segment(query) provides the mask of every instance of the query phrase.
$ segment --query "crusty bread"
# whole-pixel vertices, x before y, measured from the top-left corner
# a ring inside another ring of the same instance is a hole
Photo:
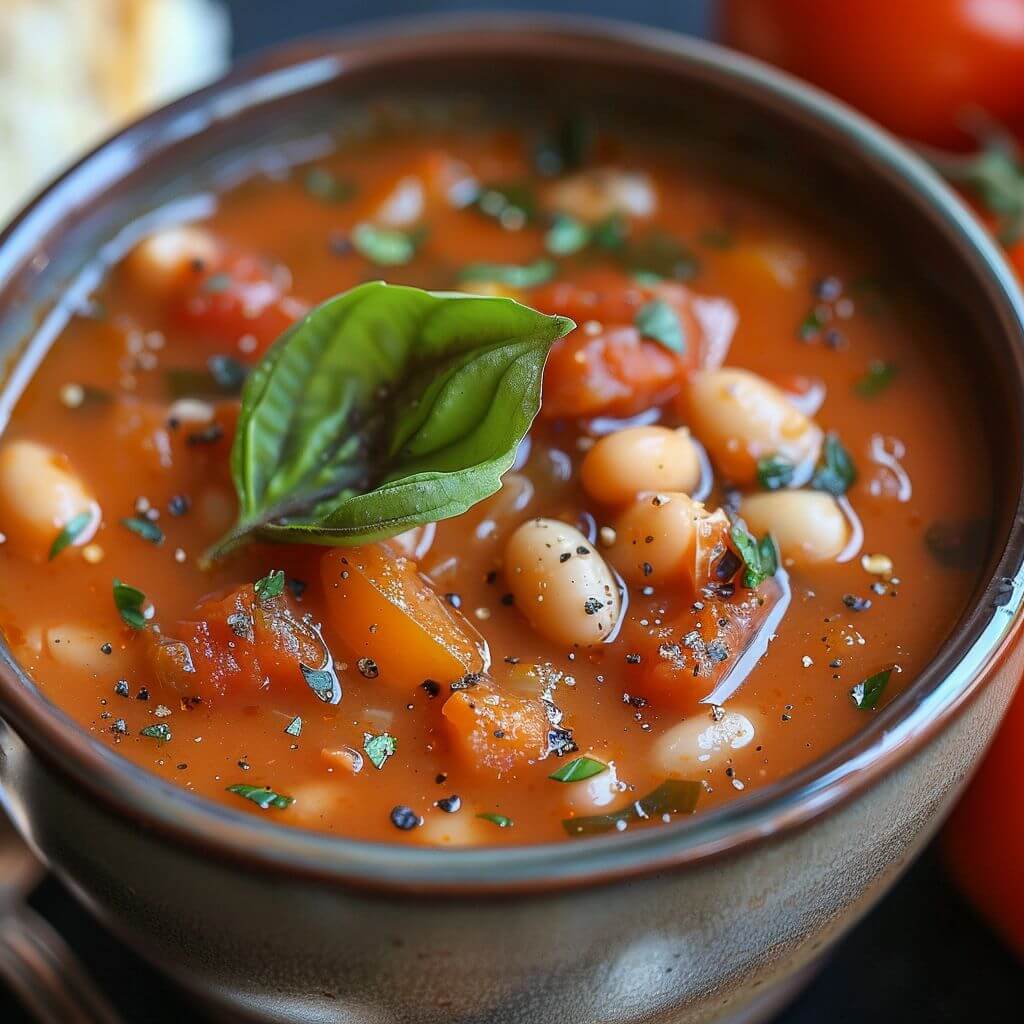
[[[0,0],[0,224],[62,167],[119,126],[140,113],[208,81],[222,70],[227,60],[228,30],[226,15],[214,0]]]

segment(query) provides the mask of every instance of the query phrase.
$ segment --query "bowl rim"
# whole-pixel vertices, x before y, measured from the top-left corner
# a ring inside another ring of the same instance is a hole
[[[48,700],[0,643],[0,712],[33,752],[120,817],[182,847],[254,870],[317,879],[322,883],[410,893],[474,896],[575,887],[704,862],[797,829],[859,794],[922,748],[981,690],[991,667],[1002,658],[1024,616],[1024,481],[1017,481],[1016,514],[991,579],[932,661],[911,686],[855,735],[802,769],[736,801],[661,827],[621,835],[516,846],[447,849],[352,839],[275,823],[272,819],[218,805],[147,772],[96,739]],[[145,157],[210,128],[221,117],[346,76],[352,67],[452,52],[499,54],[518,38],[519,56],[549,46],[576,45],[593,49],[592,58],[613,46],[633,64],[672,61],[716,81],[726,80],[763,94],[842,139],[870,170],[914,189],[920,213],[937,221],[974,270],[999,312],[1020,379],[1024,380],[1024,300],[1004,259],[978,222],[924,162],[886,132],[840,102],[782,72],[717,45],[665,30],[592,17],[466,14],[389,19],[319,39],[287,43],[242,62],[220,80],[133,123],[86,155],[43,190],[0,234],[0,295],[35,252],[40,227],[57,225],[61,212],[74,207],[80,183],[88,177],[110,185],[145,162]]]

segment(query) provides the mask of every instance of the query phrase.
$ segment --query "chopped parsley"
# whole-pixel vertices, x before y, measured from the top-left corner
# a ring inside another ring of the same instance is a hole
[[[564,819],[562,823],[565,830],[571,837],[624,829],[630,822],[658,818],[670,814],[691,814],[695,810],[701,790],[701,783],[697,781],[668,779],[648,794],[621,809],[603,814]]]
[[[350,180],[341,178],[326,169],[318,167],[308,169],[303,179],[303,185],[306,192],[312,197],[325,203],[343,203],[353,198],[357,191],[355,184]]]
[[[851,689],[851,697],[856,707],[862,710],[872,710],[876,708],[889,681],[894,668],[890,667],[866,678]]]
[[[855,384],[855,392],[862,397],[873,398],[881,394],[888,389],[900,372],[895,364],[881,360],[872,360],[869,364],[868,370]]]
[[[286,809],[294,803],[294,798],[280,794],[268,787],[263,787],[245,784],[237,784],[227,787],[227,791],[242,797],[256,804],[265,811],[272,808],[282,810]]]
[[[115,578],[113,582],[113,597],[114,603],[123,621],[134,629],[145,629],[147,625],[146,618],[142,610],[146,599],[144,593],[136,588]]]
[[[382,769],[387,760],[396,753],[397,741],[395,737],[387,733],[375,734],[366,732],[363,738],[363,749],[369,759],[377,769]]]
[[[77,514],[67,522],[54,539],[49,550],[48,559],[52,560],[68,547],[73,544],[80,535],[93,523],[96,513],[90,509]]]
[[[481,188],[470,206],[478,212],[497,221],[505,230],[517,230],[534,221],[537,215],[536,197],[529,185],[514,183],[486,185]]]
[[[777,455],[761,457],[757,463],[757,478],[762,489],[769,491],[784,489],[792,483],[795,472],[795,466],[786,459]]]
[[[670,351],[681,354],[686,351],[686,338],[684,326],[676,310],[664,300],[656,299],[647,303],[638,310],[635,319],[635,324],[642,336],[658,343]]]
[[[459,278],[460,283],[477,282],[489,282],[517,289],[531,288],[543,284],[552,279],[556,270],[554,263],[549,260],[542,259],[526,265],[498,264],[485,262],[469,264],[460,271]]]
[[[355,228],[351,236],[351,241],[355,249],[369,261],[379,266],[399,266],[409,263],[413,258],[424,237],[422,231],[408,232],[395,229],[383,228],[364,222]]]
[[[608,765],[598,760],[585,756],[580,756],[567,763],[562,765],[547,777],[558,782],[567,783],[581,781],[591,778],[608,770]]]
[[[281,596],[285,587],[285,575],[283,570],[272,570],[268,575],[256,581],[254,588],[257,599],[262,603]]]
[[[284,731],[287,735],[294,737],[299,737],[301,734],[303,723],[301,716],[295,716],[286,727]]]
[[[140,735],[150,738],[153,738],[163,742],[169,741],[172,737],[171,728],[165,723],[157,723],[145,727],[140,730]]]
[[[186,368],[172,368],[166,372],[167,387],[173,398],[228,395],[233,396],[240,394],[248,374],[248,368],[234,357],[225,355],[215,355],[208,358],[206,370]]]
[[[511,818],[497,813],[486,812],[477,814],[476,817],[483,820],[491,822],[500,828],[512,827],[515,823]]]
[[[743,585],[749,589],[754,589],[767,579],[775,575],[778,570],[778,552],[773,538],[769,534],[757,541],[740,522],[731,527],[730,536],[745,566]]]
[[[812,489],[828,492],[838,497],[844,495],[857,479],[857,471],[851,456],[836,433],[830,432],[825,437],[822,457],[815,471],[810,484]]]
[[[121,525],[145,540],[153,544],[158,545],[164,541],[164,533],[154,521],[141,517],[128,517],[120,520]]]
[[[561,256],[574,254],[586,248],[591,243],[591,230],[586,224],[567,214],[556,214],[549,229],[545,235],[545,247],[550,253]]]

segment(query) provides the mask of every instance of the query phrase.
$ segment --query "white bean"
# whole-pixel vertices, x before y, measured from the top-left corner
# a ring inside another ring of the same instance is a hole
[[[755,738],[757,714],[748,708],[741,711],[726,710],[720,719],[713,718],[709,708],[708,713],[689,718],[668,729],[657,741],[653,750],[655,767],[670,777],[691,777],[698,769],[716,766],[723,763],[737,751],[748,745]]]
[[[615,541],[608,550],[613,565],[631,582],[653,584],[681,578],[694,564],[695,525],[698,517],[704,514],[703,506],[681,491],[642,495],[621,514],[615,524]]]
[[[153,294],[163,294],[177,286],[186,272],[197,263],[208,266],[219,257],[220,248],[214,236],[205,228],[187,225],[180,225],[159,230],[139,243],[125,261],[125,268],[139,286]]]
[[[602,642],[612,631],[619,619],[621,600],[618,585],[610,569],[596,549],[578,529],[553,519],[537,518],[522,524],[510,537],[505,549],[504,572],[518,608],[538,632],[559,643],[588,645]]]
[[[76,516],[84,512],[93,513],[92,525],[78,534],[73,543],[84,544],[90,539],[99,521],[99,509],[84,483],[71,469],[65,457],[47,446],[31,441],[20,440],[7,443],[0,451],[0,530],[22,554],[39,559],[45,557],[61,529]]]
[[[583,781],[562,784],[565,791],[565,806],[569,811],[584,815],[598,813],[612,805],[622,801],[623,795],[627,788],[619,779],[616,765],[610,762],[608,769]]]
[[[116,630],[112,631],[109,626],[102,628],[73,623],[45,628],[42,633],[46,653],[53,659],[69,669],[80,670],[84,669],[94,674],[108,674],[117,668],[117,662],[101,650],[102,646],[116,636]]]
[[[740,513],[751,530],[757,534],[771,533],[778,544],[781,556],[788,565],[803,566],[833,560],[842,552],[850,538],[850,524],[835,498],[830,493],[802,490],[782,490],[774,492],[754,494],[744,498],[741,503]]]
[[[650,217],[656,210],[657,198],[652,181],[646,174],[626,171],[616,168],[599,168],[578,173],[564,179],[550,189],[549,201],[556,211],[570,215],[587,223],[595,223],[616,214],[638,217]]]
[[[814,422],[797,409],[781,390],[756,374],[741,369],[728,368],[696,374],[691,381],[687,393],[691,424],[695,433],[708,450],[713,462],[726,478],[737,484],[751,484],[756,479],[757,461],[766,456],[778,456],[798,467],[809,467],[817,458],[822,444],[822,432]]]
[[[690,492],[700,483],[701,473],[700,457],[687,429],[674,430],[659,426],[637,426],[620,430],[602,437],[585,456],[580,471],[583,487],[594,500],[607,504],[623,504],[633,500],[639,492],[650,491]]]

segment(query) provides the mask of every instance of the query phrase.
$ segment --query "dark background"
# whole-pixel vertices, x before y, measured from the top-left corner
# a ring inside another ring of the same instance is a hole
[[[1024,971],[959,898],[943,871],[936,850],[930,850],[888,897],[839,945],[820,975],[776,1024],[965,1024],[969,1022],[1011,1022],[1024,1020],[1019,994],[1024,980]],[[551,11],[625,18],[700,35],[713,33],[713,4],[707,0],[650,0],[532,3],[416,3],[409,0],[377,0],[372,4],[330,0],[225,0],[232,14],[235,53],[238,57],[297,35],[318,33],[368,19],[416,13],[493,10]],[[132,1024],[203,1024],[204,1019],[163,980],[91,921],[60,885],[50,879],[34,894],[32,902],[74,943],[84,962]],[[0,1023],[28,1024],[28,1018],[0,991]]]

